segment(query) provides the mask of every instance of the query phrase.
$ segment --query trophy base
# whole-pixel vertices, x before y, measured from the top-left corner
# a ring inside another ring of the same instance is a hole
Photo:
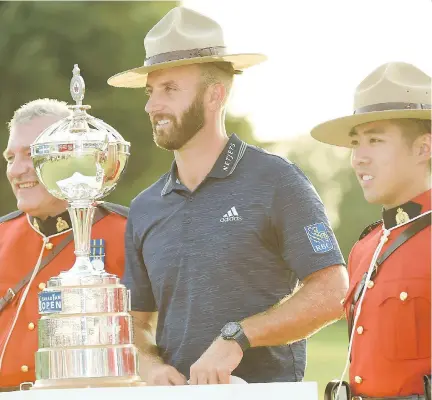
[[[52,289],[60,287],[68,287],[85,286],[83,287],[93,286],[120,285],[120,278],[115,275],[109,273],[105,271],[99,271],[95,273],[79,274],[73,274],[70,269],[69,271],[63,271],[57,276],[50,278],[47,283],[47,287]]]
[[[133,376],[129,377],[109,377],[87,378],[59,379],[40,380],[36,380],[35,384],[29,390],[56,389],[86,388],[115,387],[131,387],[144,386],[147,384],[138,376]]]

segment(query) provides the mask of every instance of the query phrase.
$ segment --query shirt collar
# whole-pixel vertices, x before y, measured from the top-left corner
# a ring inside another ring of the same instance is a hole
[[[431,210],[431,190],[427,190],[410,201],[396,207],[386,210],[383,209],[382,214],[385,228],[388,229],[392,228],[409,220],[416,217],[425,212]]]
[[[168,173],[165,184],[161,192],[161,196],[164,196],[170,193],[174,189],[174,185],[178,182],[177,175],[177,170],[175,161],[173,161],[170,172]]]
[[[247,147],[246,143],[239,139],[237,135],[232,134],[224,149],[221,153],[207,177],[222,179],[232,174],[243,156]],[[168,174],[163,188],[161,194],[163,196],[168,194],[176,188],[176,187],[181,188],[181,184],[177,177],[177,167],[175,161],[173,161],[170,172]]]
[[[44,220],[29,215],[28,218],[29,222],[33,227],[36,231],[47,237],[64,232],[72,228],[72,225],[69,213],[70,212],[66,211],[54,217],[49,217]]]

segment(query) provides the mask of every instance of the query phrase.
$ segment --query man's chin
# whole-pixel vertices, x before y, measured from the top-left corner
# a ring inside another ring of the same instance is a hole
[[[30,207],[27,205],[23,205],[17,204],[17,206],[18,210],[26,214],[28,214],[35,217],[37,216],[37,209],[33,208],[35,207]]]
[[[17,206],[18,210],[31,215],[38,209],[37,205],[25,199],[22,199],[18,198],[17,201]]]
[[[158,147],[164,150],[171,151],[173,151],[178,150],[177,146],[175,146],[170,143],[160,142],[155,141],[155,142],[157,146]]]
[[[156,145],[160,148],[169,151],[173,151],[178,150],[182,147],[176,143],[165,139],[167,138],[163,137],[162,137],[158,135],[154,135],[154,141]]]
[[[371,204],[382,204],[382,198],[376,193],[363,189],[363,194],[366,201]]]
[[[40,203],[36,203],[33,199],[17,198],[17,199],[17,208],[24,213],[28,214],[32,216],[37,217],[40,211],[41,205]]]

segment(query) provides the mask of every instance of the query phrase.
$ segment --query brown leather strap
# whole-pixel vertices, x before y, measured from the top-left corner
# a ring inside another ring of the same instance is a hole
[[[356,396],[352,397],[352,400],[425,400],[425,396],[421,395],[413,395],[409,396],[405,396],[387,397],[372,397]]]
[[[9,386],[7,387],[0,387],[0,392],[9,392],[18,391],[20,390],[20,386]]]
[[[198,58],[202,57],[213,56],[224,56],[226,53],[226,48],[223,46],[214,46],[216,47],[198,48],[187,50],[180,50],[158,54],[150,57],[146,59],[144,65],[149,66],[162,63],[184,59]]]
[[[390,111],[395,110],[412,110],[431,109],[431,105],[423,103],[415,103],[393,102],[387,103],[379,103],[366,106],[359,108],[354,111],[354,114],[360,114],[372,112]]]
[[[406,230],[402,232],[383,254],[376,261],[374,270],[372,271],[371,280],[377,275],[378,269],[390,255],[413,236],[427,227],[431,225],[432,216],[429,214],[424,215],[412,223]],[[365,273],[357,286],[350,305],[348,320],[348,330],[349,338],[351,338],[352,328],[354,317],[354,313],[355,307],[364,289],[367,273]]]
[[[395,396],[397,397],[367,397],[359,395],[352,396],[351,391],[350,385],[346,382],[342,380],[341,391],[338,397],[350,400],[428,400],[428,398],[423,395]],[[324,400],[333,400],[336,398],[336,394],[338,390],[339,385],[341,381],[339,380],[333,380],[328,382],[326,386],[324,396]]]
[[[32,271],[28,274],[13,287],[8,289],[6,295],[0,298],[0,312],[8,305],[24,286],[26,286],[30,280],[33,273]],[[63,250],[73,239],[73,234],[71,231],[47,256],[43,258],[40,265],[37,274],[41,271]],[[101,207],[97,207],[95,211],[95,215],[93,223],[94,224],[100,220],[109,213],[107,210]]]

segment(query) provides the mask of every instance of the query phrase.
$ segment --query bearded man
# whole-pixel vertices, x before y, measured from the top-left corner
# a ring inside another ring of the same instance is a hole
[[[227,135],[224,124],[226,102],[235,74],[264,60],[261,54],[227,54],[221,28],[213,19],[179,6],[170,11],[145,37],[146,57],[144,66],[112,76],[107,82],[113,86],[144,88],[149,96],[145,109],[152,121],[154,141],[160,147],[174,152],[174,159],[171,170],[132,201],[126,233],[126,259],[124,284],[130,289],[136,344],[140,351],[140,375],[150,385],[169,385],[194,384],[229,383],[231,373],[249,382],[301,381],[304,375],[306,352],[305,338],[341,317],[343,310],[340,302],[348,288],[346,268],[321,200],[306,176],[293,163],[244,142],[234,134]],[[155,339],[152,334],[156,316],[158,316]]]

